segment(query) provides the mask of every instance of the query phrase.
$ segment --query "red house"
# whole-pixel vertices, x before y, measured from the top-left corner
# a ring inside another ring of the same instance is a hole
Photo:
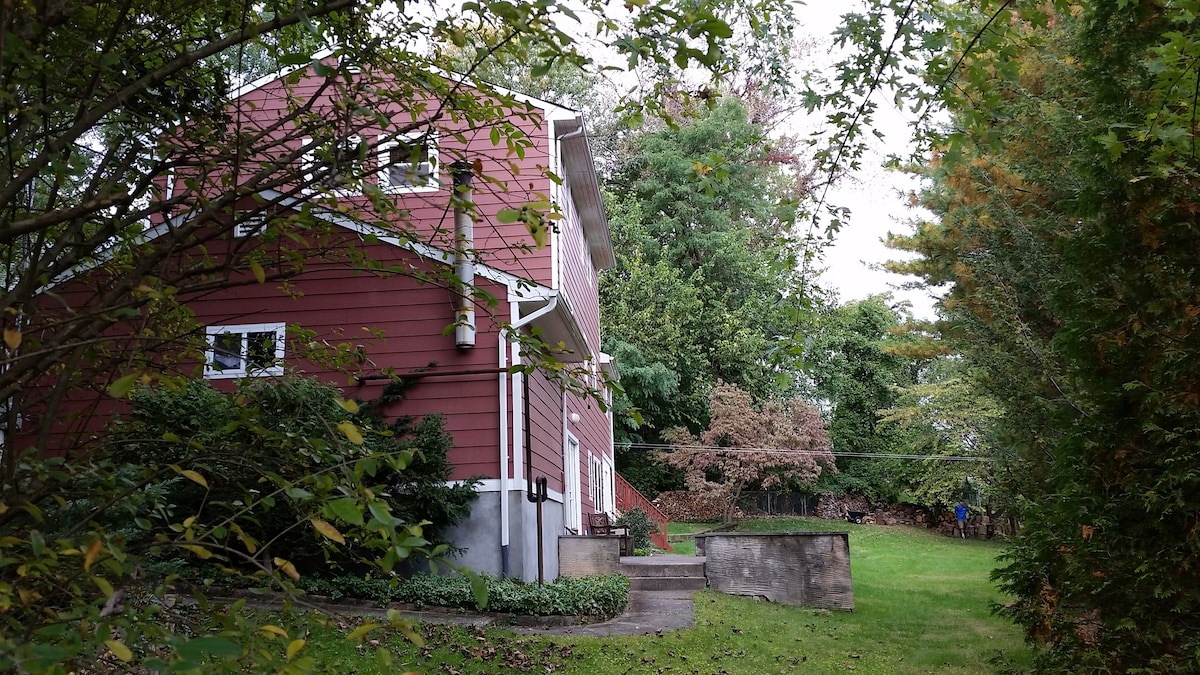
[[[546,578],[558,576],[557,536],[583,532],[587,513],[615,510],[612,420],[594,400],[573,393],[547,373],[509,373],[527,359],[510,333],[536,334],[557,350],[559,360],[586,369],[585,384],[597,386],[616,369],[600,347],[597,273],[615,263],[590,146],[578,112],[516,93],[500,102],[511,113],[488,126],[478,126],[442,99],[379,98],[374,106],[391,124],[349,117],[335,138],[314,140],[281,121],[299,109],[318,115],[340,115],[360,92],[352,82],[335,86],[309,68],[258,81],[237,92],[229,105],[231,130],[273,139],[269,153],[233,167],[182,166],[163,184],[163,200],[177,200],[174,217],[151,224],[148,242],[182,223],[212,216],[207,201],[179,197],[221,177],[250,175],[276,165],[326,188],[298,188],[284,178],[235,201],[234,212],[254,212],[205,245],[205,255],[218,257],[233,249],[254,251],[255,265],[238,273],[249,283],[184,298],[208,336],[203,376],[213,380],[273,376],[289,370],[322,378],[341,386],[347,398],[376,399],[392,374],[413,376],[416,382],[394,414],[442,413],[453,442],[454,479],[485,476],[470,519],[450,536],[466,553],[457,561],[479,572],[537,579],[540,540]],[[331,227],[321,245],[326,251],[352,250],[375,265],[367,270],[352,256],[314,256],[284,283],[274,281],[291,262],[276,242],[256,240],[258,224],[301,210]],[[309,342],[352,345],[359,362],[354,373],[330,369],[298,355],[297,327]],[[67,305],[85,308],[101,287],[59,279],[55,296]],[[54,434],[96,434],[96,425],[66,414]],[[535,505],[526,495],[540,476],[548,486],[539,538]],[[339,171],[361,171],[366,178],[354,188],[340,188]],[[561,216],[536,227],[531,219],[551,205]],[[452,270],[465,285],[430,283]],[[491,295],[493,303],[463,302],[463,288],[475,289],[469,300]],[[445,105],[444,114],[413,114]],[[469,205],[451,198],[470,195]],[[505,125],[499,137],[490,127]]]

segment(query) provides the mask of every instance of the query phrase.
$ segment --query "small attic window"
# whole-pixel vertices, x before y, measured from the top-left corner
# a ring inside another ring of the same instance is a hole
[[[385,140],[381,137],[378,147],[379,187],[386,191],[435,191],[439,188],[438,175],[438,150],[436,139],[429,133],[419,133]]]
[[[361,192],[357,183],[365,174],[366,151],[360,136],[353,135],[325,145],[315,147],[304,153],[302,160],[302,175],[305,189],[314,190],[323,187],[342,194],[357,194]],[[311,142],[311,138],[304,138],[301,143],[308,146]]]

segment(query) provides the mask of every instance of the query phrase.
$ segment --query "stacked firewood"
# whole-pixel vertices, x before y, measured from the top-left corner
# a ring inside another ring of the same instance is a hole
[[[844,519],[847,512],[851,511],[869,513],[873,510],[865,497],[851,494],[840,496],[829,494],[822,494],[819,499],[816,512],[817,517],[825,519]]]
[[[653,501],[654,505],[662,511],[671,521],[686,522],[698,522],[721,521],[724,515],[725,502],[721,495],[716,493],[691,492],[687,491],[672,491],[660,493]],[[739,519],[745,516],[740,510],[736,510],[734,514],[735,519]]]

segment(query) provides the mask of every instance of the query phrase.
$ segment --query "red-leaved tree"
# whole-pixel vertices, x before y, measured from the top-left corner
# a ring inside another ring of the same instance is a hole
[[[723,518],[726,523],[732,522],[738,500],[746,487],[756,483],[767,489],[791,480],[807,484],[815,481],[823,470],[836,470],[824,421],[813,406],[799,399],[787,401],[769,401],[756,406],[748,393],[733,385],[718,382],[710,394],[710,422],[708,428],[699,439],[683,428],[672,428],[664,434],[673,447],[665,456],[667,463],[684,469],[688,491],[710,494],[724,503]]]

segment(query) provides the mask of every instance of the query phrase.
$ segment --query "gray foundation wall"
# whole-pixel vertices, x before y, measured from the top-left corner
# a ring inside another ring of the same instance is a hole
[[[501,492],[484,492],[479,495],[468,519],[448,533],[449,539],[458,547],[466,550],[450,562],[486,574],[500,577],[504,572],[501,545]],[[526,500],[524,486],[522,482],[519,489],[508,491],[507,498],[509,503],[510,539],[508,550],[508,575],[528,581],[536,581],[538,577],[538,552],[536,504]],[[543,572],[545,580],[550,581],[559,576],[559,555],[558,538],[564,531],[564,511],[562,502],[548,500],[542,504],[543,514]]]

